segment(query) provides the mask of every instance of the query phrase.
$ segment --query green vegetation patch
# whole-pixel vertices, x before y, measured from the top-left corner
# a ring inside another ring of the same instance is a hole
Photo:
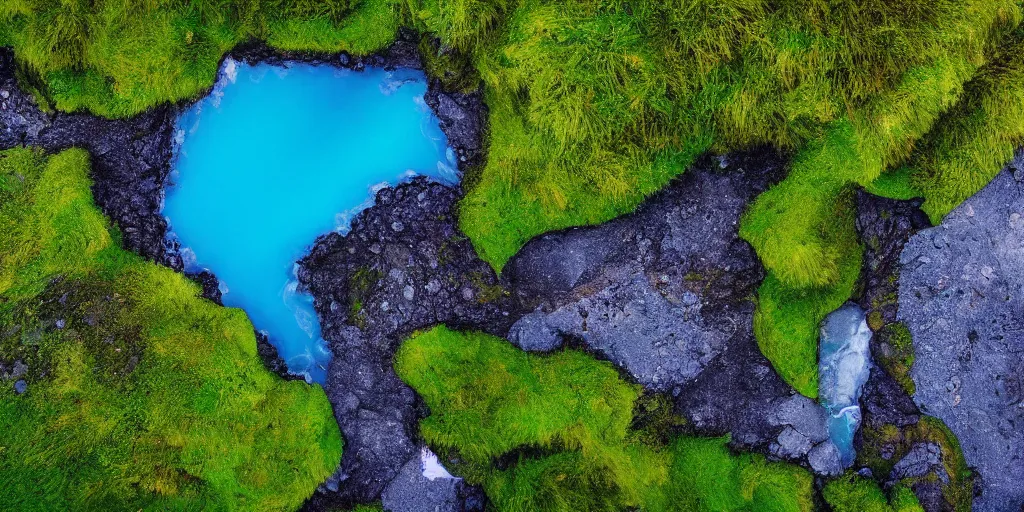
[[[915,354],[911,334],[906,325],[901,322],[887,324],[876,333],[880,350],[879,363],[889,375],[893,377],[910,396],[914,394],[916,387],[910,374],[915,358]]]
[[[15,47],[19,61],[46,84],[46,92],[56,107],[64,111],[87,110],[109,117],[127,117],[164,102],[190,99],[212,86],[220,59],[230,48],[255,38],[281,49],[366,54],[383,48],[394,40],[399,20],[397,7],[388,0],[327,0],[321,1],[243,0],[181,2],[173,1],[136,2],[117,0],[7,0],[0,4],[0,41]]]
[[[730,453],[727,438],[708,439],[674,436],[665,444],[648,429],[635,429],[633,409],[641,395],[640,387],[625,382],[612,365],[571,349],[548,355],[527,354],[498,338],[478,333],[462,333],[439,327],[414,335],[399,348],[395,365],[400,376],[422,396],[432,413],[421,422],[421,433],[432,447],[458,461],[454,469],[472,482],[482,485],[498,510],[706,510],[802,510],[812,509],[812,476],[797,466],[768,462],[760,455]],[[648,419],[660,427],[672,423],[659,420],[664,412],[657,400],[639,400]]]
[[[0,361],[28,363],[28,393],[16,396],[7,381],[0,393],[0,509],[21,510],[235,509],[256,510],[291,510],[297,508],[336,467],[340,459],[342,441],[329,404],[321,388],[285,381],[265,370],[257,355],[253,327],[241,310],[223,308],[199,298],[200,288],[179,274],[120,249],[115,232],[93,204],[87,176],[88,155],[77,148],[49,157],[31,148],[0,152],[0,327]]]
[[[629,211],[684,170],[700,153],[769,145],[794,154],[789,177],[758,198],[742,220],[741,235],[755,247],[772,280],[760,291],[759,344],[785,380],[808,396],[815,396],[816,367],[811,332],[827,308],[846,299],[856,251],[851,223],[835,211],[853,208],[850,191],[859,186],[890,197],[926,196],[925,208],[935,221],[992,178],[1024,139],[1024,55],[1020,0],[885,0],[841,1],[714,0],[621,3],[604,0],[346,0],[286,2],[278,0],[127,3],[119,0],[11,0],[0,6],[0,43],[12,45],[21,64],[60,110],[88,109],[106,116],[127,116],[159,103],[191,98],[212,84],[218,60],[231,46],[256,38],[280,49],[368,53],[390,44],[400,24],[421,30],[427,71],[451,89],[467,90],[483,82],[488,112],[488,159],[468,180],[459,223],[482,257],[499,271],[527,240],[541,233],[570,226],[602,222]]]
[[[914,186],[922,192],[926,200],[922,207],[936,225],[954,208],[986,185],[1014,155],[1014,151],[1024,140],[1024,28],[1019,28],[997,47],[989,60],[965,86],[964,100],[944,114],[936,129],[929,133],[908,163]]]
[[[843,477],[830,481],[824,488],[822,492],[824,499],[831,507],[834,512],[924,512],[914,494],[908,486],[898,485],[891,490],[889,498],[881,490],[874,481],[862,478],[853,474],[849,474]]]
[[[940,419],[930,416],[922,416],[918,422],[901,429],[893,425],[886,425],[875,430],[868,425],[863,426],[863,447],[858,453],[857,464],[870,468],[875,475],[889,475],[897,461],[901,460],[917,443],[933,443],[940,447],[942,461],[946,472],[950,479],[950,483],[943,486],[943,497],[950,509],[960,512],[969,512],[971,508],[975,478],[963,455],[959,442],[956,437]],[[907,479],[902,483],[909,486],[919,479]],[[922,478],[935,478],[931,474]]]

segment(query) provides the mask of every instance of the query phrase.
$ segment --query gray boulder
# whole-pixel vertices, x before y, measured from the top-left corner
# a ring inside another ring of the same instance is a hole
[[[975,501],[976,511],[1018,511],[1024,504],[1024,324],[1024,174],[1019,169],[1024,162],[1020,157],[991,183],[948,215],[941,225],[918,233],[908,242],[901,256],[902,271],[899,282],[899,316],[912,332],[916,358],[911,374],[916,387],[914,399],[922,411],[941,418],[959,438],[966,461],[981,474],[981,494]]]
[[[424,447],[421,451],[421,457],[410,460],[384,490],[381,497],[384,510],[391,512],[457,512],[480,511],[484,509],[484,497],[478,488],[469,486],[460,478],[452,476],[436,465],[436,457]]]
[[[646,387],[662,392],[693,380],[716,357],[739,338],[747,337],[753,309],[751,298],[764,273],[751,247],[738,237],[738,220],[750,199],[770,182],[772,174],[782,165],[762,156],[760,161],[748,157],[749,172],[694,169],[643,204],[636,212],[599,226],[568,230],[535,238],[507,265],[506,272],[520,299],[534,310],[512,326],[508,339],[526,350],[553,350],[568,338],[579,340],[623,368]]]

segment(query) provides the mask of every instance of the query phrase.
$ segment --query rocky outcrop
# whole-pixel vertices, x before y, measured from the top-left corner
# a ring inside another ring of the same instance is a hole
[[[52,152],[72,147],[82,147],[88,150],[92,158],[93,195],[97,206],[120,227],[124,246],[128,249],[177,269],[181,268],[180,258],[168,253],[165,239],[166,223],[161,213],[164,185],[170,169],[173,110],[167,107],[161,107],[136,117],[123,120],[109,120],[86,114],[42,113],[32,96],[19,88],[15,76],[15,64],[10,50],[0,48],[0,149],[24,145],[38,146]]]
[[[966,460],[981,476],[981,495],[975,499],[975,511],[1018,511],[1024,504],[1024,395],[1024,170],[1021,156],[987,186],[948,215],[940,225],[920,232],[908,242],[901,256],[902,270],[899,281],[899,317],[911,331],[916,357],[911,373],[916,389],[914,399],[921,409],[942,419],[958,437]]]
[[[483,164],[485,153],[483,145],[483,136],[487,113],[482,94],[479,90],[468,93],[445,91],[438,80],[431,80],[425,99],[439,120],[441,128],[446,135],[449,145],[455,152],[459,167],[464,173],[467,169]]]
[[[330,493],[322,493],[324,499],[364,502],[375,500],[408,462],[419,457],[420,444],[415,437],[421,412],[414,392],[397,377],[391,363],[398,344],[413,331],[440,323],[503,335],[514,316],[514,303],[487,264],[478,259],[469,241],[458,231],[455,210],[459,190],[421,179],[378,192],[375,205],[357,215],[347,236],[333,233],[319,239],[308,256],[300,262],[299,281],[312,293],[324,336],[335,355],[329,367],[326,390],[346,441],[341,467]]]
[[[694,433],[711,436],[731,433],[734,445],[802,462],[827,475],[838,471],[838,454],[827,449],[826,413],[817,403],[796,393],[776,373],[758,349],[752,330],[753,296],[765,273],[751,247],[738,236],[739,219],[749,201],[782,176],[784,166],[780,156],[763,151],[705,159],[643,204],[633,213],[599,226],[567,230],[534,238],[506,267],[505,272],[520,304],[530,312],[512,326],[508,339],[526,350],[547,351],[572,341],[615,363],[648,389],[670,393]]]
[[[481,489],[469,485],[462,479],[448,474],[442,475],[431,474],[431,469],[426,466],[428,458],[437,458],[424,447],[422,458],[415,458],[409,461],[383,492],[381,499],[384,510],[398,512],[483,512],[486,499]]]

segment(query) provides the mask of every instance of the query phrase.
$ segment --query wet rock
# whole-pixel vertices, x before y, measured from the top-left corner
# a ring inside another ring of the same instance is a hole
[[[188,277],[199,284],[202,288],[201,296],[219,305],[223,305],[222,298],[222,292],[220,288],[220,283],[217,277],[209,270],[203,270],[202,272],[187,274]]]
[[[302,380],[303,377],[292,374],[288,371],[287,364],[280,356],[275,346],[271,343],[267,334],[261,331],[255,331],[255,335],[257,344],[257,353],[266,368],[270,371],[287,380]]]
[[[409,461],[419,457],[419,443],[415,440],[420,412],[415,393],[398,378],[391,363],[398,344],[415,330],[441,323],[504,335],[515,313],[515,305],[489,266],[478,258],[470,243],[457,229],[456,206],[459,190],[419,178],[397,187],[384,189],[377,193],[375,205],[356,216],[348,235],[332,234],[319,238],[309,255],[300,262],[299,281],[312,293],[324,336],[335,355],[330,365],[325,388],[346,441],[336,492],[321,492],[321,499],[339,502],[373,502]],[[403,230],[392,229],[396,221],[403,223]],[[366,250],[375,245],[379,250]]]
[[[438,80],[431,80],[425,99],[440,121],[440,127],[446,135],[449,145],[455,152],[460,170],[465,171],[484,162],[483,133],[487,118],[487,110],[481,91],[475,91],[470,93],[445,91]]]
[[[912,333],[916,359],[910,374],[917,389],[913,398],[924,412],[938,416],[957,436],[968,464],[976,468],[982,480],[981,493],[974,504],[977,511],[1018,510],[1024,501],[1024,413],[1024,221],[1024,183],[1014,177],[1012,170],[1004,170],[988,186],[954,210],[939,226],[919,232],[908,243],[901,256],[902,269],[899,281],[899,316]],[[1012,167],[1024,164],[1020,155]]]

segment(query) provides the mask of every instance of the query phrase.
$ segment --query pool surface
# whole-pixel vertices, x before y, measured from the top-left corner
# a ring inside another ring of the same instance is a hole
[[[323,65],[251,66],[228,59],[212,92],[179,116],[175,138],[176,157],[164,208],[173,236],[181,243],[187,271],[211,270],[221,280],[224,305],[245,309],[257,329],[267,334],[292,373],[323,383],[331,354],[322,338],[310,295],[298,291],[293,267],[319,235],[333,230],[346,230],[354,214],[370,205],[375,189],[421,174],[446,183],[458,181],[454,156],[436,119],[422,98],[427,86],[422,71],[368,68],[359,72]]]

